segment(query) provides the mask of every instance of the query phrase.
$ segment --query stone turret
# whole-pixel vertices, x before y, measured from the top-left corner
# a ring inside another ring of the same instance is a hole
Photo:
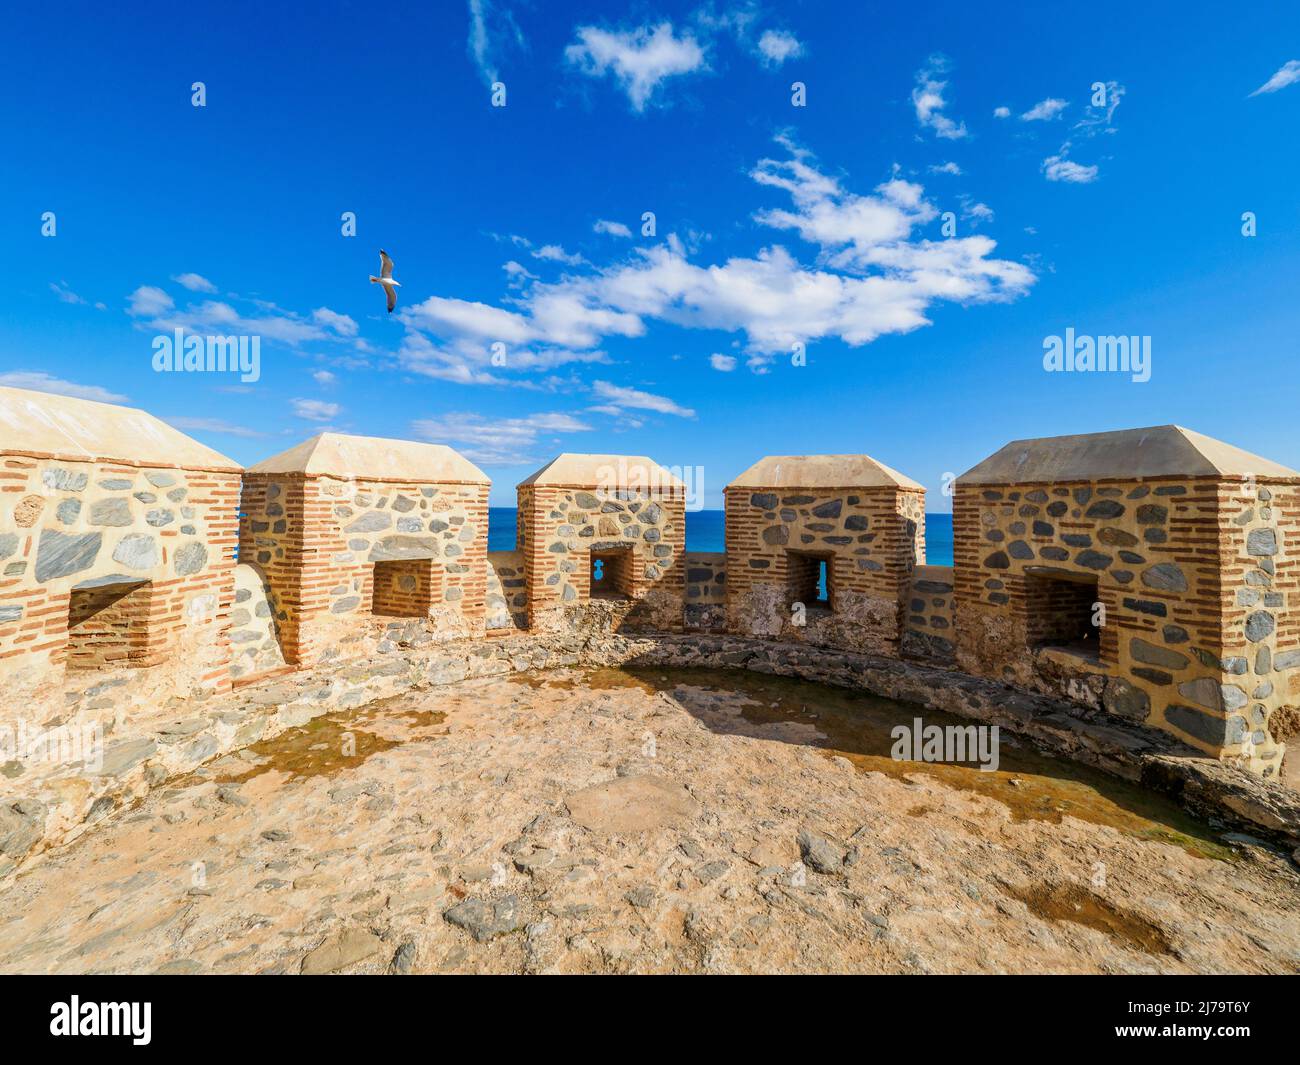
[[[325,432],[250,468],[245,475],[240,538],[240,559],[257,565],[265,575],[287,662],[298,666],[312,664],[324,654],[363,654],[395,636],[406,643],[483,635],[486,579],[487,504],[490,481],[483,472],[448,446]]]
[[[916,564],[924,559],[924,487],[866,455],[767,456],[734,479],[725,489],[728,623],[732,632],[876,653],[897,653],[901,642],[904,601]]]
[[[1211,755],[1241,761],[1266,776],[1276,772],[1282,758],[1277,711],[1300,693],[1300,472],[1175,425],[1152,428],[1014,441],[957,479],[954,507],[957,662],[964,670],[1105,708],[1108,712],[1167,730]]]
[[[71,722],[81,713],[133,706],[152,711],[169,697],[228,689],[228,623],[234,588],[233,565],[241,467],[142,410],[37,392],[0,387],[0,689],[5,693],[6,715],[44,723],[52,713]]]
[[[596,602],[615,629],[647,628],[673,632],[682,630],[684,581],[685,485],[674,475],[648,457],[564,453],[518,485],[519,539],[528,587],[530,628],[547,632],[581,622],[579,615]]]

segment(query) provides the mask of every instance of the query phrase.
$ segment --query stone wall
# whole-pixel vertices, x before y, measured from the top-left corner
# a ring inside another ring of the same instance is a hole
[[[892,487],[768,490],[731,486],[725,492],[728,617],[729,630],[738,634],[785,639],[822,646],[896,655],[901,647],[904,601],[917,560],[924,558],[924,491]],[[792,569],[802,556],[825,556],[830,574],[830,608],[806,602],[802,616],[793,606],[810,595],[792,587]]]
[[[942,661],[951,661],[955,653],[953,622],[954,612],[954,582],[953,566],[917,565],[907,594],[906,625],[903,641],[903,652],[914,657],[930,658]]]
[[[516,550],[507,552],[488,552],[487,557],[486,613],[486,627],[488,631],[512,629],[526,629],[528,624],[528,594],[523,551]]]
[[[53,717],[71,722],[97,699],[86,691],[103,687],[116,689],[117,709],[229,688],[229,615],[234,594],[233,551],[240,480],[236,472],[169,468],[118,461],[74,462],[4,451],[0,456],[0,687],[6,702],[0,722],[41,724]]]
[[[575,665],[630,665],[751,670],[842,686],[1008,728],[1043,750],[1076,759],[1167,792],[1194,812],[1294,846],[1300,842],[1300,796],[1275,782],[1263,780],[1195,755],[1170,735],[1125,722],[1114,722],[1071,702],[1005,691],[1003,685],[943,669],[893,659],[726,636],[688,635],[629,638],[605,633],[584,636],[573,633],[434,643],[401,654],[395,645],[344,665],[328,663],[281,678],[264,680],[212,698],[205,706],[176,705],[113,735],[99,765],[20,766],[0,777],[0,879],[39,859],[42,852],[77,838],[102,819],[199,766],[327,714],[356,707],[391,695],[423,690],[478,677]]]
[[[624,591],[633,604],[619,615],[622,628],[680,632],[683,624],[685,517],[684,493],[680,489],[634,490],[611,488],[580,488],[524,484],[519,487],[518,500],[529,602],[529,627],[537,631],[560,631],[571,623],[571,608],[586,606],[592,600],[591,559],[593,552],[625,552],[628,556]]]
[[[235,568],[235,598],[230,618],[231,678],[235,680],[284,669],[286,664],[281,648],[278,628],[271,604],[269,586],[258,567],[250,563],[238,563]]]
[[[391,628],[384,613],[375,614],[375,563],[431,560],[426,589],[432,604],[419,626],[435,639],[483,635],[486,585],[487,485],[436,484],[250,471],[245,474],[240,539],[240,558],[258,564],[267,576],[286,660],[296,665],[309,665],[325,655],[355,655],[375,646]],[[381,583],[380,611],[398,606],[391,583]],[[412,574],[380,573],[393,581]]]
[[[686,572],[684,622],[686,629],[700,631],[726,631],[726,552],[686,552],[683,558]]]
[[[1167,730],[1209,754],[1237,760],[1266,775],[1278,772],[1281,748],[1268,730],[1268,719],[1300,687],[1300,630],[1285,597],[1295,594],[1300,541],[1291,547],[1299,514],[1295,486],[1214,477],[1005,486],[957,484],[954,506],[957,663],[966,671],[1067,698]],[[1071,597],[1081,603],[1080,579],[1095,602],[1095,636],[1064,650],[1042,644],[1059,640]],[[1052,582],[1069,580],[1069,594]]]

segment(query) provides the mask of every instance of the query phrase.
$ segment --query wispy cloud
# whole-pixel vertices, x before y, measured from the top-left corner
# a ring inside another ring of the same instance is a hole
[[[628,226],[619,222],[601,219],[596,221],[593,227],[594,232],[623,238],[630,238],[632,234]]]
[[[260,438],[269,435],[264,432],[228,422],[223,419],[181,416],[163,419],[176,428],[189,432],[207,432],[244,438]]]
[[[663,21],[653,28],[645,26],[623,31],[612,31],[593,26],[581,26],[575,30],[577,40],[565,49],[565,60],[586,76],[597,78],[612,75],[626,93],[634,110],[641,113],[646,109],[659,86],[669,79],[697,72],[707,68],[704,48],[688,30],[679,37],[670,21]]]
[[[55,377],[43,371],[18,370],[0,373],[0,387],[9,387],[36,391],[107,403],[125,403],[128,397],[95,385],[88,385],[72,382]]]
[[[542,246],[531,252],[533,258],[544,261],[556,262],[566,265],[575,266],[584,263],[585,259],[579,254],[566,252],[562,246],[555,244],[549,244]]]
[[[319,307],[312,312],[312,318],[314,322],[342,336],[353,337],[358,334],[358,323],[348,315],[335,312],[326,307]]]
[[[1049,181],[1082,184],[1092,183],[1098,178],[1099,167],[1095,165],[1083,165],[1058,155],[1045,159],[1043,163],[1044,174]]]
[[[994,117],[1001,119],[1008,119],[1011,115],[1011,111],[1009,107],[1005,106],[999,106],[994,109],[993,113]]]
[[[128,298],[128,313],[134,317],[153,317],[170,311],[174,306],[173,298],[163,290],[155,286],[143,285],[133,291]]]
[[[1099,100],[1092,96],[1084,113],[1071,127],[1071,138],[1064,141],[1056,153],[1043,161],[1042,170],[1048,181],[1076,184],[1090,184],[1098,179],[1100,172],[1099,164],[1082,164],[1070,158],[1077,137],[1086,143],[1099,135],[1109,135],[1116,132],[1114,118],[1126,91],[1124,86],[1115,81],[1110,81],[1098,86]]]
[[[312,399],[295,398],[290,401],[294,415],[305,420],[323,422],[331,420],[337,416],[342,409],[339,404]]]
[[[1069,106],[1067,101],[1059,98],[1046,98],[1027,111],[1020,115],[1020,121],[1028,122],[1037,121],[1048,121],[1059,117],[1064,110]]]
[[[217,288],[213,283],[201,275],[190,272],[173,276],[172,280],[180,284],[190,291],[204,293],[217,293]]]
[[[722,372],[732,372],[736,367],[737,363],[737,359],[733,356],[717,353],[710,354],[710,364],[713,369]]]
[[[72,305],[91,305],[89,301],[71,289],[67,282],[62,280],[56,283],[52,282],[48,286],[61,302]],[[96,302],[92,305],[99,310],[106,310],[106,305],[101,302]]]
[[[499,66],[505,56],[512,50],[527,50],[527,42],[511,12],[496,0],[469,0],[468,7],[469,19],[468,52],[485,83],[490,85],[500,80]]]
[[[932,165],[927,168],[932,173],[939,173],[957,176],[961,176],[963,172],[960,166],[954,162],[950,161],[939,165]]]
[[[447,444],[456,448],[472,461],[484,465],[519,465],[542,461],[537,453],[540,434],[548,433],[562,434],[591,431],[593,427],[567,413],[549,412],[510,418],[489,418],[473,412],[451,412],[437,417],[418,420],[412,423],[411,429],[417,437],[431,442]]]
[[[947,103],[944,94],[949,84],[945,77],[951,66],[946,57],[935,54],[928,59],[926,65],[916,74],[916,86],[911,94],[917,120],[922,127],[930,129],[939,137],[945,139],[963,139],[969,135],[964,123],[955,121],[945,113]]]
[[[695,418],[695,411],[681,406],[669,398],[632,388],[619,386],[606,381],[594,381],[593,392],[596,397],[605,401],[606,405],[621,408],[641,409],[688,418]]]
[[[765,64],[774,67],[778,67],[788,60],[801,57],[805,51],[804,45],[790,32],[770,29],[762,33],[757,43],[757,49]]]
[[[1300,60],[1289,60],[1262,85],[1253,92],[1249,94],[1251,97],[1276,92],[1300,81]]]
[[[254,307],[258,313],[247,314],[225,300],[204,300],[178,308],[172,296],[155,285],[141,285],[130,294],[127,301],[127,313],[136,320],[137,329],[155,332],[170,332],[177,328],[194,335],[254,336],[296,347],[307,342],[342,341],[354,344],[358,326],[352,318],[323,307],[316,309],[309,319],[264,300],[236,300]]]

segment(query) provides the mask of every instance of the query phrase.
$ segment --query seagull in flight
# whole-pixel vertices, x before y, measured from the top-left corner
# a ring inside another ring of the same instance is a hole
[[[393,263],[387,252],[381,249],[381,275],[377,277],[371,275],[369,279],[371,283],[380,283],[384,288],[387,299],[387,309],[390,314],[396,306],[396,288],[400,287],[400,283],[392,279]]]

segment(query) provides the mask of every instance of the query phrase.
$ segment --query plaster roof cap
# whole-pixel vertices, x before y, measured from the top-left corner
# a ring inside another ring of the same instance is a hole
[[[657,462],[645,456],[572,453],[563,453],[521,482],[519,488],[527,485],[588,488],[685,489],[684,483]]]
[[[240,464],[188,436],[153,415],[139,409],[49,393],[0,386],[0,451],[36,455],[48,455],[63,461],[81,462],[112,461],[136,466],[241,472]]]
[[[302,473],[315,476],[361,477],[434,483],[490,484],[490,479],[476,466],[447,445],[324,432],[249,468],[249,472],[266,473]]]
[[[864,454],[842,454],[838,455],[768,456],[761,459],[730,482],[729,487],[780,488],[856,488],[891,487],[924,491],[924,486]]]
[[[1138,479],[1168,477],[1245,476],[1300,479],[1300,472],[1175,424],[1146,428],[1013,441],[959,477],[958,484],[1005,484]]]

